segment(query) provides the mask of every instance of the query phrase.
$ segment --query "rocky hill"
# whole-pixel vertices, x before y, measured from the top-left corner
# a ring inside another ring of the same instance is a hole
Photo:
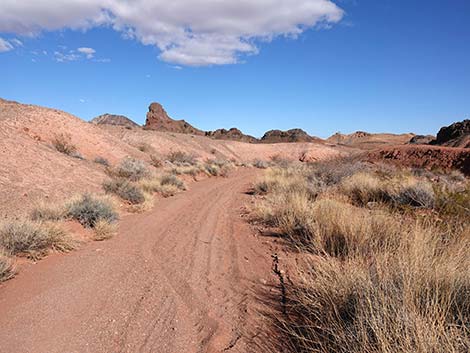
[[[441,128],[437,135],[436,139],[430,143],[433,145],[439,145],[444,146],[455,147],[470,148],[470,120],[468,119],[461,122],[457,122],[446,127]]]
[[[204,134],[208,137],[210,137],[215,139],[224,140],[229,140],[245,142],[252,143],[256,143],[260,141],[256,138],[252,136],[243,134],[239,129],[235,128],[232,128],[228,130],[224,129],[220,129],[213,131],[209,131]]]
[[[415,135],[410,133],[406,134],[402,134],[374,133],[369,133],[362,131],[358,131],[351,134],[345,134],[337,133],[328,138],[327,142],[335,144],[369,150],[375,149],[385,145],[399,145],[408,143]]]
[[[308,135],[304,130],[300,129],[291,129],[286,131],[278,130],[273,130],[267,131],[261,139],[260,142],[265,143],[283,143],[306,142],[320,142],[321,139]]]
[[[417,135],[412,138],[411,139],[408,143],[414,145],[426,145],[428,144],[436,138],[435,136],[431,135]]]
[[[186,134],[201,135],[205,135],[205,132],[198,129],[194,127],[188,123],[184,120],[175,120],[169,117],[167,113],[164,109],[162,105],[158,103],[150,103],[148,114],[147,112],[146,122],[143,129],[150,130],[154,130],[166,132],[182,133]]]
[[[101,125],[111,125],[128,127],[133,128],[138,127],[140,126],[125,116],[121,115],[108,114],[104,114],[97,117],[96,117],[90,121],[91,123]]]

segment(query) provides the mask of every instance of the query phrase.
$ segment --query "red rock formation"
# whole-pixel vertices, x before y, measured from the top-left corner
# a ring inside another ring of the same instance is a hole
[[[175,120],[169,117],[167,113],[164,109],[161,104],[157,103],[152,103],[149,107],[149,111],[147,114],[146,123],[143,129],[179,133],[199,135],[205,135],[204,132],[194,127],[185,121],[183,120]]]

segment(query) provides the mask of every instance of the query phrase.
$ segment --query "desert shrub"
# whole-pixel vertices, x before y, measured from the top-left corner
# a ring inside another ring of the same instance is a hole
[[[56,226],[43,224],[29,221],[12,221],[3,223],[0,227],[0,247],[4,249],[9,253],[13,255],[25,255],[32,258],[39,258],[45,255],[51,249],[62,251],[67,251],[74,248],[74,242],[68,237],[64,231]]]
[[[156,168],[161,168],[164,164],[164,163],[161,158],[160,158],[154,154],[150,155],[150,157],[151,162],[149,163]]]
[[[186,187],[184,182],[180,179],[174,175],[170,174],[166,174],[162,176],[160,180],[161,185],[172,185],[176,187],[181,190],[186,190]]]
[[[255,218],[276,229],[296,250],[295,270],[283,284],[284,314],[277,317],[276,325],[282,335],[283,351],[290,352],[347,353],[467,352],[470,347],[470,278],[468,249],[470,245],[468,226],[470,199],[470,188],[449,187],[448,182],[432,184],[426,176],[379,167],[375,170],[342,172],[333,178],[311,173],[311,168],[268,169],[264,177],[254,188],[264,195],[256,201],[253,213]],[[415,208],[434,208],[437,212],[422,211]],[[370,202],[379,202],[378,207],[370,207]]]
[[[271,156],[270,159],[272,163],[273,164],[279,167],[283,168],[287,168],[292,162],[292,161],[284,157],[279,154],[278,154]]]
[[[131,203],[132,204],[138,204],[144,202],[145,199],[142,190],[136,185],[124,179],[120,178],[118,179],[114,179],[103,182],[103,189],[108,193],[112,193],[118,196],[122,199]]]
[[[113,237],[116,232],[116,225],[113,223],[109,223],[108,221],[104,220],[100,219],[102,220],[97,221],[94,227],[94,234],[93,239],[97,241],[102,241],[110,238]]]
[[[355,353],[370,352],[386,353],[403,352],[466,352],[470,346],[468,329],[470,314],[470,287],[469,258],[463,249],[468,246],[468,236],[455,238],[451,241],[445,240],[433,228],[418,228],[401,239],[402,245],[392,253],[385,250],[377,254],[358,257],[354,256],[344,260],[328,257],[308,258],[298,271],[302,279],[289,289],[291,301],[287,308],[287,319],[280,325],[286,335],[290,352],[351,352]]]
[[[55,148],[58,152],[63,153],[67,155],[72,155],[77,152],[77,148],[76,147],[71,141],[71,134],[61,133],[55,135],[52,141],[52,143]]]
[[[102,165],[106,167],[109,167],[110,165],[109,161],[106,158],[98,156],[94,160],[95,163]]]
[[[107,221],[111,223],[118,219],[118,215],[113,206],[109,201],[89,194],[85,194],[69,202],[67,206],[67,215],[81,223],[85,227],[93,228],[97,223],[98,221],[103,220]]]
[[[420,183],[413,183],[409,185],[404,185],[398,188],[398,189],[392,196],[392,200],[398,205],[406,205],[416,207],[429,208],[433,208],[435,203],[435,196],[434,191],[432,187],[429,183],[422,182]]]
[[[138,181],[149,175],[145,162],[131,158],[126,158],[117,166],[115,172],[118,177],[128,179],[132,181]]]
[[[220,172],[221,168],[214,164],[206,164],[205,167],[206,172],[210,175],[213,176],[218,176]]]
[[[258,159],[253,161],[253,165],[255,168],[264,169],[268,168],[269,166],[269,164],[265,161]]]
[[[66,211],[63,205],[40,202],[31,212],[31,219],[35,221],[57,221],[62,219],[66,217]]]
[[[85,160],[85,158],[79,151],[75,151],[69,154],[69,155],[74,158],[81,160]]]
[[[466,223],[470,223],[470,185],[468,185],[463,188],[454,189],[450,189],[442,186],[435,189],[436,195],[435,208],[439,213],[441,215],[447,218],[455,218]]]
[[[320,180],[328,186],[339,184],[342,180],[360,172],[365,172],[371,169],[369,165],[355,158],[336,158],[312,163],[310,170],[309,177]]]
[[[14,266],[13,261],[11,258],[4,250],[0,249],[0,283],[7,280],[11,278],[15,275],[15,270]]]
[[[170,152],[167,156],[167,160],[175,164],[182,164],[195,165],[197,162],[196,158],[193,154],[189,154],[185,152],[181,151],[172,151],[174,152]]]
[[[193,165],[195,166],[190,165],[187,165],[183,166],[178,166],[171,169],[171,173],[175,175],[190,175],[194,177],[198,175],[201,171],[201,167],[198,165]]]
[[[162,185],[161,181],[161,177],[157,177],[152,179],[146,179],[142,180],[139,184],[142,189],[146,192],[151,193],[156,193],[154,192],[161,194],[164,198],[168,197],[173,196],[181,190],[177,186],[169,184]]]

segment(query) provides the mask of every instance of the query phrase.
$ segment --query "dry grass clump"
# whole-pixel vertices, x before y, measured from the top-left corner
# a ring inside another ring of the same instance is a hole
[[[101,241],[109,239],[115,235],[117,230],[116,229],[116,225],[115,223],[111,223],[105,220],[101,219],[95,223],[94,230],[94,235],[93,239],[96,241]]]
[[[426,208],[433,208],[435,203],[435,196],[434,189],[431,183],[424,179],[418,179],[412,176],[397,175],[391,178],[385,178],[373,173],[360,172],[343,180],[341,184],[342,191],[347,195],[355,202],[361,205],[366,205],[370,202],[387,202],[397,206],[408,206]]]
[[[176,176],[171,174],[165,174],[161,176],[160,181],[161,186],[170,185],[174,186],[180,190],[186,190],[186,186],[184,182]]]
[[[277,326],[283,335],[284,351],[329,353],[338,352],[366,353],[453,352],[468,352],[470,348],[470,259],[468,252],[470,244],[470,188],[467,181],[447,178],[444,183],[433,175],[426,176],[399,170],[368,166],[366,170],[357,171],[355,166],[345,166],[336,174],[322,165],[322,171],[317,172],[318,164],[307,168],[268,169],[263,179],[254,188],[261,195],[254,210],[255,219],[275,228],[297,252],[298,267],[289,281],[284,281],[285,313],[277,318]]]
[[[182,164],[193,165],[197,164],[197,162],[196,158],[193,154],[189,154],[185,152],[181,151],[173,151],[168,154],[166,159],[172,163],[180,165]]]
[[[202,166],[198,165],[184,165],[178,166],[171,168],[170,172],[175,175],[189,175],[195,177],[200,173],[202,172]]]
[[[312,163],[309,172],[309,177],[321,180],[325,184],[328,186],[339,184],[344,179],[362,171],[367,171],[371,169],[370,165],[360,160],[356,157],[345,157],[341,158],[336,158]]]
[[[71,200],[66,206],[67,214],[70,218],[75,219],[85,227],[94,228],[97,223],[102,220],[112,223],[118,219],[118,215],[110,201],[103,198],[96,197],[89,194],[88,193]]]
[[[0,283],[9,279],[10,279],[14,276],[16,272],[14,266],[13,260],[12,259],[4,250],[0,249]]]
[[[105,181],[103,184],[103,189],[108,193],[112,193],[118,196],[122,199],[132,204],[139,204],[144,202],[145,200],[144,194],[141,188],[135,184],[130,182],[127,180],[121,178]]]
[[[162,179],[161,175],[151,179],[146,179],[142,180],[139,184],[143,191],[149,193],[157,193],[161,194],[165,198],[173,196],[177,194],[181,190],[178,186],[171,184],[162,184]]]
[[[442,238],[440,233],[431,227],[417,228],[407,237],[402,237],[399,248],[394,251],[384,250],[374,255],[364,256],[351,256],[344,259],[325,257],[308,258],[302,266],[300,283],[292,287],[289,296],[291,300],[287,308],[287,314],[282,320],[282,328],[288,339],[289,350],[293,352],[351,352],[355,353],[372,352],[388,353],[403,352],[467,352],[470,347],[470,335],[468,329],[470,322],[470,275],[468,271],[470,260],[467,252],[470,238],[468,234],[458,234],[450,241]]]
[[[150,164],[156,168],[160,168],[163,167],[164,163],[162,159],[156,155],[155,154],[151,154],[150,157]]]
[[[0,225],[0,248],[13,255],[24,255],[28,257],[37,259],[46,255],[50,249],[61,251],[68,251],[74,249],[74,243],[63,230],[55,225],[45,224],[25,220],[21,221],[13,221],[5,222]]]
[[[265,169],[269,167],[269,163],[265,161],[259,159],[257,159],[252,162],[253,167],[261,169]]]
[[[41,202],[32,210],[30,218],[34,221],[58,221],[64,219],[66,216],[66,211],[63,205]]]
[[[78,151],[76,147],[71,141],[71,135],[69,134],[64,133],[60,133],[55,135],[52,141],[52,143],[54,147],[58,152],[71,156]]]
[[[138,181],[148,176],[149,174],[146,164],[142,161],[131,158],[127,158],[123,160],[116,168],[114,172],[117,177],[128,179],[132,181]]]

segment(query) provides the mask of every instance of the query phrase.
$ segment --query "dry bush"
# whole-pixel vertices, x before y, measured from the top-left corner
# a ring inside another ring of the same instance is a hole
[[[150,164],[156,168],[160,168],[163,167],[164,163],[163,160],[156,155],[155,154],[151,154],[153,155],[150,155]]]
[[[145,179],[139,182],[140,187],[145,191],[143,192],[152,193],[160,193],[164,198],[168,197],[173,196],[179,192],[180,190],[177,185],[167,184],[162,185],[161,181],[161,177],[156,177],[151,179]]]
[[[60,204],[53,204],[41,202],[36,206],[35,206],[31,213],[31,219],[35,221],[58,221],[64,219],[66,216],[66,210],[64,206]]]
[[[109,167],[110,165],[109,161],[105,158],[99,156],[94,159],[94,163],[96,163],[102,165],[106,167]]]
[[[137,181],[142,179],[148,176],[149,174],[147,167],[143,161],[138,160],[131,158],[127,158],[122,160],[120,164],[115,168],[115,174],[119,177],[128,179],[132,181]]]
[[[50,249],[61,251],[68,251],[73,249],[75,244],[71,238],[60,228],[55,225],[50,225],[27,221],[11,221],[0,224],[0,248],[4,249],[9,253],[13,255],[24,255],[35,259],[40,258],[47,254]]]
[[[227,177],[230,171],[234,168],[234,164],[230,161],[219,159],[214,159],[210,160],[210,159],[205,162],[204,167],[206,173],[210,176],[218,176]]]
[[[0,283],[7,280],[12,278],[15,274],[16,273],[12,259],[4,250],[0,249]]]
[[[265,161],[259,159],[257,159],[252,162],[253,167],[261,169],[265,169],[269,167],[269,163]]]
[[[181,151],[172,151],[174,152],[170,152],[167,156],[167,160],[175,164],[182,164],[193,165],[197,164],[197,162],[196,158],[193,154],[189,154],[185,152]]]
[[[154,152],[154,148],[149,143],[143,142],[135,146],[138,150],[145,153],[149,153]]]
[[[161,185],[172,185],[176,187],[180,190],[186,190],[186,186],[184,182],[176,176],[171,174],[165,174],[161,176],[160,181]]]
[[[116,224],[114,223],[109,223],[108,221],[104,220],[100,220],[98,221],[97,221],[94,227],[94,234],[93,239],[96,241],[101,241],[112,238],[116,233]]]
[[[309,176],[315,179],[318,179],[328,186],[339,184],[344,179],[362,171],[366,171],[370,170],[370,165],[363,162],[357,157],[343,157],[316,162],[311,164]]]
[[[200,173],[202,172],[202,168],[201,166],[197,164],[198,165],[187,165],[179,166],[172,168],[170,172],[175,175],[189,175],[195,177]]]
[[[58,152],[71,156],[78,151],[76,147],[71,141],[71,135],[69,134],[64,133],[60,133],[55,135],[52,141],[52,143],[54,147]]]
[[[254,217],[277,229],[300,254],[297,271],[284,285],[287,295],[286,314],[278,317],[277,326],[283,335],[284,351],[294,352],[347,353],[469,352],[470,348],[470,259],[467,252],[470,245],[469,219],[470,195],[468,184],[462,189],[459,181],[432,184],[429,178],[391,169],[378,168],[367,172],[353,172],[349,167],[335,176],[312,173],[312,169],[293,168],[268,170],[264,178],[254,188],[264,197],[255,204]],[[380,202],[373,209],[365,208],[371,202]],[[417,208],[433,208],[435,211],[421,210]],[[401,212],[406,207],[407,212]]]
[[[85,194],[69,201],[66,207],[67,211],[67,215],[71,218],[76,220],[85,227],[94,228],[98,221],[103,220],[107,221],[111,223],[118,219],[118,215],[110,201],[103,198],[96,197],[89,194]]]
[[[376,353],[415,352],[467,352],[470,348],[470,335],[468,329],[470,322],[470,259],[466,252],[470,239],[469,234],[459,234],[451,240],[444,240],[439,232],[432,227],[418,227],[407,237],[402,237],[400,246],[394,251],[384,251],[368,256],[352,256],[344,260],[327,256],[311,258],[302,264],[299,272],[301,279],[296,286],[291,287],[289,293],[291,301],[282,325],[284,332],[288,338],[289,352],[350,352],[355,353],[372,352]]]
[[[116,195],[122,199],[131,203],[132,204],[139,204],[144,202],[145,198],[142,190],[139,186],[124,179],[120,178],[106,181],[103,184],[103,188],[106,193],[112,193]]]

